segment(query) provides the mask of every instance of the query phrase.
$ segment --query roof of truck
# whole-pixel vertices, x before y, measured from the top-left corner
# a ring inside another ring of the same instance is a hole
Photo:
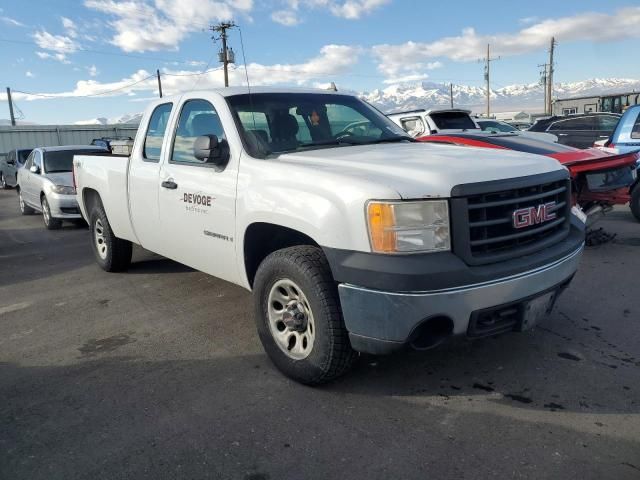
[[[63,146],[54,146],[40,147],[37,149],[47,152],[59,151],[80,150],[88,150],[105,151],[104,147],[99,146],[87,145],[67,145]]]
[[[285,86],[281,87],[251,87],[250,89],[245,86],[241,87],[232,87],[211,89],[199,91],[188,92],[189,96],[197,95],[201,95],[204,93],[216,93],[226,97],[251,93],[251,94],[272,93],[299,93],[330,94],[337,94],[348,95],[348,93],[331,90],[314,88],[305,88],[289,87]],[[178,95],[173,98],[178,98],[183,95]]]

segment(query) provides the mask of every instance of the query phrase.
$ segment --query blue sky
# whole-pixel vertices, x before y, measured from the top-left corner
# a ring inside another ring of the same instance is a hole
[[[364,92],[402,82],[435,81],[480,86],[483,82],[483,69],[477,59],[482,56],[488,41],[501,60],[492,65],[494,88],[539,80],[539,64],[546,61],[549,36],[558,36],[556,81],[569,82],[598,77],[640,78],[640,63],[635,60],[640,32],[640,6],[631,0],[502,1],[421,2],[401,0],[0,0],[0,54],[2,86],[10,86],[25,121],[44,123],[67,123],[99,117],[111,117],[143,111],[146,100],[157,95],[154,79],[144,79],[160,68],[166,93],[221,86],[222,76],[218,69],[199,76],[193,74],[219,67],[207,25],[231,17],[241,26],[252,84],[321,85],[334,80],[339,87]],[[231,32],[230,44],[236,52],[237,64],[243,63],[238,30]],[[4,94],[0,98],[0,119],[9,117]],[[238,71],[230,75],[234,84],[244,83],[244,72]]]

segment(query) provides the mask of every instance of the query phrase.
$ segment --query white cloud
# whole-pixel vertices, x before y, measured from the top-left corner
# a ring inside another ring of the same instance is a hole
[[[25,73],[25,75],[26,77],[31,78],[35,77],[35,76],[31,71],[27,70]]]
[[[48,52],[36,51],[36,55],[41,59],[53,59],[65,64],[69,64],[70,62],[64,53],[57,53],[53,54]]]
[[[504,33],[488,35],[478,34],[474,28],[465,28],[459,36],[447,37],[430,42],[416,42],[410,41],[403,44],[390,45],[386,44],[374,46],[371,51],[378,62],[379,70],[391,76],[407,70],[407,65],[415,65],[433,58],[443,57],[456,61],[474,61],[486,54],[486,45],[491,44],[492,54],[504,56],[522,54],[547,48],[553,35],[561,42],[580,41],[603,42],[640,37],[640,7],[626,7],[618,10],[611,14],[595,13],[584,13],[573,16],[541,21],[512,34]]]
[[[283,64],[267,65],[252,63],[247,66],[251,83],[253,85],[287,84],[308,85],[319,79],[328,79],[346,72],[358,61],[359,47],[336,45],[327,45],[321,49],[319,55],[299,64]],[[73,90],[64,92],[33,95],[16,93],[16,100],[40,100],[50,98],[70,98],[101,94],[105,96],[118,96],[134,94],[139,92],[156,93],[157,81],[154,74],[145,70],[140,70],[132,75],[115,82],[104,83],[94,80],[82,80],[77,82]],[[220,67],[195,76],[198,71],[188,70],[164,70],[162,77],[163,93],[169,95],[196,89],[218,88],[223,86],[223,73]],[[230,84],[235,85],[246,85],[244,67],[232,67],[229,72]]]
[[[63,26],[67,33],[69,37],[74,38],[78,36],[76,24],[70,19],[66,17],[61,17],[61,19]]]
[[[90,76],[93,77],[97,76],[99,72],[96,66],[95,65],[91,65],[91,66],[87,68],[87,70]]]
[[[300,23],[296,10],[279,10],[271,13],[271,18],[274,22],[279,23],[285,26],[294,26]]]
[[[348,0],[344,1],[330,0],[285,0],[285,4],[287,8],[274,11],[271,15],[271,19],[276,22],[286,26],[294,26],[301,23],[300,12],[303,8],[310,9],[325,9],[335,16],[352,20],[358,19],[367,14],[391,2],[391,0]]]
[[[71,37],[60,35],[54,35],[44,30],[40,30],[32,35],[37,45],[42,49],[52,51],[57,53],[52,53],[39,51],[35,54],[42,59],[54,59],[64,63],[70,63],[67,58],[67,54],[73,53],[79,50],[80,46]]]
[[[334,4],[330,6],[331,10],[334,15],[348,19],[358,19],[364,15],[371,13],[374,10],[390,2],[390,0],[349,0],[343,3]]]
[[[0,16],[0,21],[8,25],[20,27],[24,27],[26,25],[13,18],[6,16]]]
[[[85,0],[85,7],[99,11],[114,18],[109,24],[115,33],[110,41],[125,52],[138,52],[164,50],[176,50],[182,40],[208,22],[228,20],[239,14],[247,14],[253,9],[253,0],[158,0],[152,5],[144,1],[132,0]]]

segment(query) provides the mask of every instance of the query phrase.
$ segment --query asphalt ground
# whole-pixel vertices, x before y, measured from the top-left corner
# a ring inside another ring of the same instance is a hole
[[[474,341],[457,341],[428,352],[410,352],[387,357],[362,357],[349,375],[320,389],[297,385],[277,372],[263,353],[253,325],[251,295],[242,289],[136,248],[129,273],[106,274],[94,263],[87,229],[69,225],[58,231],[45,231],[40,215],[20,216],[15,191],[0,191],[0,479],[331,479],[540,478],[565,479],[640,479],[640,227],[625,208],[614,212],[600,225],[617,236],[616,241],[587,250],[574,282],[559,301],[552,315],[533,331]]]

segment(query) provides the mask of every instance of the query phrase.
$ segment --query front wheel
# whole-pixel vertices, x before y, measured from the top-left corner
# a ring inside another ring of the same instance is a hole
[[[637,183],[633,189],[631,193],[630,208],[633,215],[639,223],[640,221],[640,183]]]
[[[51,212],[50,207],[47,200],[44,195],[41,200],[41,204],[43,216],[43,219],[45,226],[48,230],[55,230],[60,229],[62,225],[62,221],[51,216]]]
[[[6,179],[3,173],[1,171],[0,173],[0,189],[9,189],[9,185],[7,184]]]
[[[337,288],[324,255],[319,248],[311,246],[296,246],[274,252],[262,262],[256,274],[254,285],[255,317],[258,333],[266,352],[276,367],[289,377],[304,384],[313,385],[330,381],[348,371],[357,354],[352,350],[342,316]]]
[[[116,237],[113,233],[101,203],[94,208],[90,217],[90,225],[92,245],[96,260],[102,269],[109,272],[118,272],[127,270],[131,262],[132,252],[132,246],[131,242]]]
[[[18,193],[19,204],[20,210],[22,215],[30,215],[34,213],[34,212],[33,208],[32,208],[26,204],[24,200],[22,194],[22,192],[19,188]]]

